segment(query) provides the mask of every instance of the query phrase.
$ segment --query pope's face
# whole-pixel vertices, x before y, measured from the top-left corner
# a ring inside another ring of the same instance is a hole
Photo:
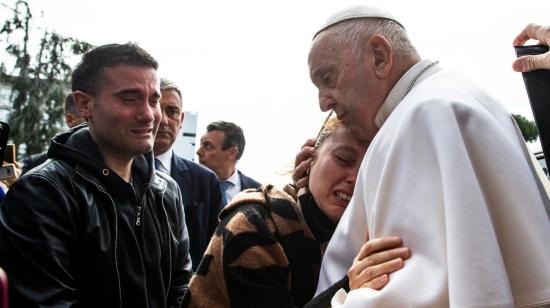
[[[357,138],[371,142],[378,130],[374,120],[379,108],[385,97],[383,92],[374,73],[374,67],[368,50],[359,54],[353,51],[349,44],[335,42],[326,32],[322,32],[315,39],[309,55],[309,64],[311,80],[318,89],[319,105],[322,111],[333,110],[344,125],[350,128]]]

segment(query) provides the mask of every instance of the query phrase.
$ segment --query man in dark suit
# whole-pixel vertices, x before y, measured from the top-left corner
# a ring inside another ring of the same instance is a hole
[[[220,180],[224,197],[224,203],[227,204],[236,194],[245,189],[250,188],[257,188],[261,186],[259,182],[245,175],[236,168],[237,162],[241,158],[244,151],[245,141],[243,130],[237,125],[230,122],[219,121],[210,123],[207,127],[207,133],[201,137],[200,146],[197,154],[199,158],[199,162],[214,171]]]
[[[178,156],[173,152],[172,147],[180,131],[184,118],[182,107],[182,98],[180,89],[173,83],[165,79],[161,79],[161,90],[162,96],[160,101],[162,113],[162,119],[155,140],[154,146],[155,162],[157,170],[166,172],[177,182],[180,188],[184,205],[185,215],[190,241],[190,253],[194,270],[196,270],[213,234],[218,223],[218,215],[222,208],[222,198],[219,181],[214,173],[207,168]]]

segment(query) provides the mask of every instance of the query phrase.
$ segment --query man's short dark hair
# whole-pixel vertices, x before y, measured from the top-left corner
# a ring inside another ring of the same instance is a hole
[[[95,97],[98,95],[104,80],[105,69],[121,65],[130,65],[144,67],[158,68],[158,62],[146,51],[134,43],[130,42],[125,44],[108,44],[97,47],[84,54],[81,61],[72,74],[72,91],[83,91]]]
[[[64,112],[65,114],[70,113],[76,115],[78,115],[79,114],[76,108],[72,93],[69,93],[66,97],[64,107]]]
[[[235,124],[230,122],[220,121],[210,123],[207,127],[207,132],[218,130],[225,132],[225,138],[222,144],[222,150],[226,150],[233,146],[237,146],[238,150],[237,156],[237,160],[241,158],[244,151],[245,145],[245,140],[244,136],[243,131],[239,126]]]

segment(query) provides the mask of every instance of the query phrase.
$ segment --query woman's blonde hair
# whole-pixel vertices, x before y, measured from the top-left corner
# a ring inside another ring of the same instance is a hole
[[[337,128],[342,125],[341,121],[336,118],[338,117],[333,116],[326,121],[319,133],[316,139],[315,145],[314,147],[317,152],[318,149]]]

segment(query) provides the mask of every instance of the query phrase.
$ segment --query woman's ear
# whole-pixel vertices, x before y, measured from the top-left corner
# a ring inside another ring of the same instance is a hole
[[[374,66],[374,72],[377,77],[381,79],[384,79],[389,76],[391,69],[393,65],[393,50],[390,44],[386,38],[378,34],[374,34],[368,41],[367,46],[368,47],[373,60]]]

